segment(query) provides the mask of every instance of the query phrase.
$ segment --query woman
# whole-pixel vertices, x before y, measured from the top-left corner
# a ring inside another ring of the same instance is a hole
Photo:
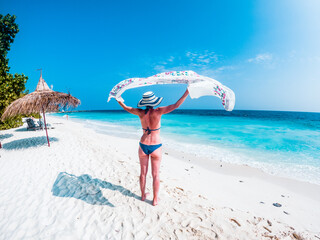
[[[174,104],[165,107],[153,108],[160,104],[163,98],[156,97],[153,92],[147,92],[143,94],[143,98],[138,102],[138,107],[146,107],[146,109],[128,107],[122,102],[118,101],[122,108],[130,113],[134,114],[139,116],[143,130],[143,134],[140,140],[140,145],[138,153],[140,161],[141,170],[140,179],[141,199],[143,202],[146,198],[145,188],[146,184],[146,178],[148,167],[149,157],[151,158],[151,162],[153,182],[153,204],[154,206],[158,204],[158,196],[160,181],[159,176],[160,164],[162,156],[162,146],[160,137],[161,117],[164,114],[166,114],[178,108],[185,100],[189,93],[187,89],[183,96]]]

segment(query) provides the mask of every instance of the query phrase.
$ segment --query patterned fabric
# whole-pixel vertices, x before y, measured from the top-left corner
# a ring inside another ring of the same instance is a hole
[[[188,84],[189,93],[191,98],[198,98],[202,96],[215,96],[220,98],[224,107],[228,111],[232,111],[234,107],[235,103],[235,95],[233,91],[219,82],[214,79],[207,77],[199,75],[192,71],[171,71],[157,74],[147,78],[132,78],[124,80],[117,84],[111,91],[109,95],[108,102],[112,98],[122,101],[124,100],[120,97],[126,90],[139,87],[148,86],[158,84]]]

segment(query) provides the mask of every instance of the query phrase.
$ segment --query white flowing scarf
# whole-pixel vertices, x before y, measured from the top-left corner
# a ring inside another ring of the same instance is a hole
[[[215,96],[221,99],[223,105],[226,111],[232,111],[234,107],[235,103],[235,95],[233,91],[216,80],[211,78],[199,75],[192,71],[173,71],[161,73],[147,78],[130,78],[122,81],[113,87],[109,95],[108,103],[112,97],[119,101],[123,101],[121,96],[125,91],[129,89],[147,86],[158,84],[188,84],[188,88],[191,99],[202,97],[200,96]]]

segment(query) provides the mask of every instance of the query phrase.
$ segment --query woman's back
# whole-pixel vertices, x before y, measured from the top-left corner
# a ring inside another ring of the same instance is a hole
[[[158,108],[156,109],[151,108],[145,114],[145,112],[140,115],[139,115],[143,131],[143,134],[140,141],[141,143],[150,145],[159,144],[161,141],[160,136],[161,118],[161,114]]]

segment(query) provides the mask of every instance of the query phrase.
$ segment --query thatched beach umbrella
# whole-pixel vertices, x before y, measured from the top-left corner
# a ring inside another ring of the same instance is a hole
[[[43,113],[46,133],[49,148],[50,146],[48,135],[45,116],[45,112],[58,112],[59,108],[70,107],[70,106],[75,107],[80,104],[80,100],[68,94],[54,91],[49,88],[47,84],[42,77],[42,70],[41,72],[39,81],[35,91],[22,97],[23,98],[18,99],[13,102],[8,106],[3,114],[1,119],[4,120],[9,117],[12,117],[20,114]]]

